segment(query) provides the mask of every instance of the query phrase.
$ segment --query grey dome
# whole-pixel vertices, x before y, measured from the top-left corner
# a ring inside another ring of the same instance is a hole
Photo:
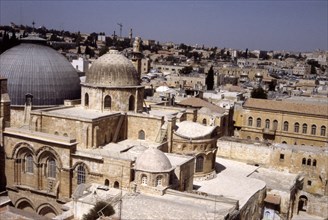
[[[161,151],[157,149],[153,148],[149,148],[142,154],[137,158],[135,168],[137,170],[139,170],[151,172],[167,172],[171,170],[172,166],[169,160],[165,154]]]
[[[139,86],[140,84],[137,72],[131,61],[124,56],[116,50],[110,50],[109,52],[103,55],[97,59],[86,73],[86,77],[85,84],[95,86],[117,87],[126,86]]]
[[[8,90],[12,105],[25,105],[25,95],[29,93],[33,95],[33,105],[40,106],[45,106],[58,105],[63,104],[64,99],[76,99],[80,98],[80,81],[77,72],[64,56],[48,46],[32,43],[23,43],[8,50],[0,56],[0,76],[8,78]]]

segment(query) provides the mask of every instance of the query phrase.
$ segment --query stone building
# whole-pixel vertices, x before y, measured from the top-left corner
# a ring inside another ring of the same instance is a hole
[[[241,108],[235,111],[234,119],[235,123],[235,136],[244,139],[248,139],[262,141],[266,141],[272,143],[283,143],[291,145],[308,145],[322,147],[327,147],[328,137],[327,127],[328,123],[328,106],[321,104],[299,103],[286,101],[257,99],[247,99]]]
[[[271,169],[271,177],[267,177],[268,181],[272,181],[274,172],[281,171],[286,174],[297,174],[300,181],[298,191],[290,195],[289,202],[283,202],[282,194],[280,192],[281,201],[278,205],[280,212],[290,216],[299,214],[301,212],[305,212],[312,215],[320,216],[324,219],[328,217],[328,211],[327,207],[328,197],[328,183],[327,169],[328,147],[320,148],[316,146],[308,146],[284,144],[279,143],[273,144],[269,144],[261,142],[254,142],[254,140],[244,140],[224,137],[218,140],[218,149],[217,154],[221,157],[234,160],[241,161],[261,167]],[[276,183],[286,181],[279,178]],[[270,189],[277,191],[279,187]],[[269,192],[267,194],[273,194]]]
[[[65,100],[65,105],[39,109],[33,109],[33,99],[29,101],[30,111],[24,111],[29,114],[28,123],[24,126],[2,127],[3,147],[5,154],[6,187],[10,198],[15,207],[52,218],[63,213],[62,205],[70,203],[80,191],[81,184],[99,184],[103,189],[116,188],[130,192],[137,192],[164,195],[167,190],[174,190],[192,192],[194,176],[207,179],[215,176],[217,126],[203,125],[196,122],[197,110],[191,113],[187,111],[157,110],[157,115],[155,106],[149,113],[143,111],[143,97],[144,87],[140,85],[138,74],[130,61],[118,52],[112,50],[96,60],[86,74],[86,81],[82,83],[81,100]],[[9,112],[10,105],[5,86],[5,80],[1,80],[2,91],[1,98],[1,120],[3,125],[10,121]],[[233,205],[223,216],[238,210],[238,205]],[[187,130],[191,127],[201,131],[196,134]]]

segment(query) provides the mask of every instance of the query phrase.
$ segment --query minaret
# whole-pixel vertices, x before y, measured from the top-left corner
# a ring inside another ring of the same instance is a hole
[[[131,57],[132,62],[136,69],[138,73],[139,78],[140,80],[141,70],[141,61],[142,57],[141,48],[141,39],[140,37],[136,37],[134,41],[133,46],[132,59]]]
[[[133,43],[133,39],[132,41],[133,34],[132,29],[131,27],[129,34],[130,44],[132,47]]]

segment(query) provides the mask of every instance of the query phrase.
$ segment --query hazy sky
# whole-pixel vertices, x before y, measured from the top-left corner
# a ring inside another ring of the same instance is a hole
[[[66,30],[85,33],[102,32],[111,35],[114,30],[119,34],[118,22],[123,24],[122,36],[127,36],[130,28],[133,28],[133,35],[146,39],[153,39],[161,42],[172,41],[176,43],[196,44],[241,49],[283,50],[302,51],[308,51],[316,49],[328,50],[328,0],[301,0],[271,1],[267,0],[193,1],[89,1],[72,1],[62,0],[52,1],[48,0],[40,1],[35,0],[31,1],[0,0],[0,25],[7,25],[11,22],[18,24],[30,25],[34,19],[37,27],[43,25],[50,29]]]

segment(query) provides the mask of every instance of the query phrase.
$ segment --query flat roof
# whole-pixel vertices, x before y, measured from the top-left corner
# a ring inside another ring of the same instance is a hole
[[[216,161],[216,165],[219,172],[218,172],[216,177],[210,180],[204,181],[194,181],[194,185],[200,186],[197,191],[204,192],[210,194],[217,195],[221,195],[227,198],[238,200],[240,207],[243,207],[251,197],[261,189],[265,188],[266,184],[264,181],[248,177],[253,172],[258,169],[258,167],[249,165],[241,162],[219,158],[217,157]]]
[[[47,111],[42,111],[44,115],[52,115],[62,117],[77,118],[90,120],[99,118],[107,116],[120,114],[120,112],[104,111],[95,110],[91,109],[85,109],[84,107],[78,106],[73,106],[75,107],[71,107],[55,109]]]
[[[286,172],[281,172],[271,169],[264,168],[260,167],[256,171],[252,173],[249,177],[260,180],[264,181],[266,184],[268,189],[280,190],[281,191],[289,192],[290,190],[294,185],[298,176],[297,174],[293,174]]]
[[[207,199],[200,198],[198,195],[193,196],[193,194],[187,193],[177,192],[177,195],[173,194],[156,195],[150,194],[130,193],[113,188],[109,188],[107,191],[99,189],[100,184],[91,184],[90,188],[86,191],[89,191],[77,200],[80,202],[90,204],[95,204],[98,200],[110,201],[115,200],[115,198],[122,198],[122,202],[121,219],[134,219],[138,220],[143,219],[189,219],[193,220],[204,219],[223,219],[226,214],[232,209],[234,208],[234,204],[219,202]],[[120,214],[118,202],[114,205],[115,213],[114,218]]]

